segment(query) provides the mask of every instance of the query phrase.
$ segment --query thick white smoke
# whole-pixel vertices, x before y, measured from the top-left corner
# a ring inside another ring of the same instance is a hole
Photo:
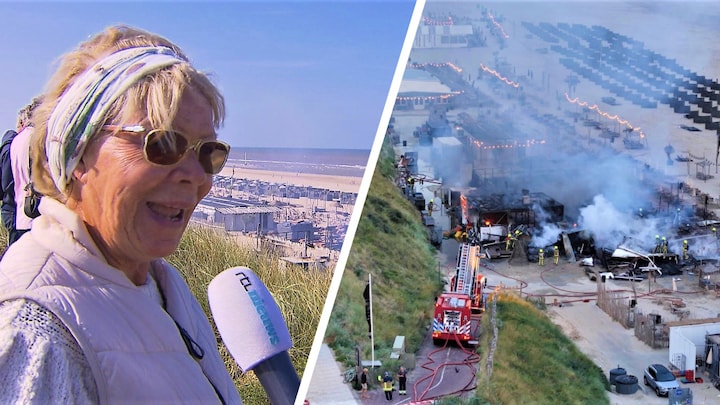
[[[603,247],[612,249],[622,244],[630,245],[635,249],[651,252],[655,249],[656,237],[675,240],[675,230],[671,230],[666,221],[659,217],[645,218],[638,217],[636,212],[620,210],[610,201],[603,194],[594,196],[592,204],[580,209],[580,215],[578,221],[580,228],[589,231],[592,235],[598,247]]]
[[[641,227],[637,220],[630,215],[617,210],[613,204],[602,195],[598,195],[593,198],[593,203],[586,207],[580,209],[580,215],[578,221],[580,228],[590,231],[594,238],[598,246],[613,247],[618,245],[623,242],[625,236],[638,233]]]
[[[538,225],[535,229],[530,245],[540,247],[548,246],[556,243],[562,230],[559,226],[551,221],[551,217],[537,202],[532,208],[535,214],[535,220]]]

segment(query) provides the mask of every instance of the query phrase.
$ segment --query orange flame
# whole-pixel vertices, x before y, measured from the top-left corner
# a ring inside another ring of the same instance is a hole
[[[508,79],[502,76],[497,72],[487,67],[483,64],[481,62],[480,67],[483,71],[484,71],[489,73],[495,76],[502,81],[511,86],[515,88],[519,88],[519,83],[511,81]]]
[[[463,224],[468,224],[468,220],[469,216],[468,211],[468,204],[467,199],[464,195],[460,194],[460,200],[462,219]]]
[[[611,120],[613,120],[625,126],[633,131],[638,131],[640,138],[644,138],[645,136],[644,132],[642,132],[640,127],[636,127],[632,126],[628,120],[623,119],[617,115],[612,115],[604,112],[600,110],[597,104],[594,104],[590,107],[588,102],[580,101],[578,97],[571,99],[567,93],[565,93],[565,97],[568,102],[582,106],[590,109],[596,111],[600,115]]]

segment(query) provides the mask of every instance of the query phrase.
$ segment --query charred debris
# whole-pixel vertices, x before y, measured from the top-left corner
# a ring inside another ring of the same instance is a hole
[[[450,229],[442,232],[436,228],[432,217],[427,214],[427,206],[421,194],[406,189],[406,195],[421,213],[433,244],[439,246],[442,238],[455,238],[459,241],[481,246],[482,251],[489,260],[508,260],[511,265],[525,265],[537,263],[542,250],[545,259],[552,259],[556,248],[565,262],[576,262],[579,266],[596,267],[598,272],[611,272],[617,277],[639,281],[651,274],[656,277],[700,271],[715,272],[720,266],[718,251],[720,244],[717,231],[720,222],[705,210],[690,207],[662,210],[645,207],[628,214],[640,223],[646,222],[652,230],[624,235],[620,244],[599,243],[593,231],[579,228],[576,222],[566,217],[564,204],[545,194],[524,189],[515,194],[482,194],[475,191],[446,191],[440,200],[450,216]],[[655,229],[664,229],[662,235],[658,233],[648,240],[645,235]]]

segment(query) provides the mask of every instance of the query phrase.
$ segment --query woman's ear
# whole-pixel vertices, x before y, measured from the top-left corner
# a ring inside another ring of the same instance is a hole
[[[72,173],[72,178],[71,178],[67,189],[64,196],[66,200],[65,203],[71,208],[77,208],[79,203],[82,199],[82,190],[84,186],[88,181],[88,174],[87,167],[82,159],[81,159]]]
[[[76,167],[73,171],[73,180],[83,185],[87,183],[88,179],[88,172],[83,158],[78,163]]]

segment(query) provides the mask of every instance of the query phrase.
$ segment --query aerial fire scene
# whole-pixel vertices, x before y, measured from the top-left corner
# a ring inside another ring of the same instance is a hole
[[[618,3],[585,3],[556,13],[539,4],[461,3],[427,3],[398,94],[387,134],[397,155],[397,186],[420,212],[431,243],[438,248],[446,290],[436,300],[433,318],[428,325],[430,345],[417,354],[417,363],[453,349],[447,364],[472,364],[475,369],[444,390],[434,373],[418,367],[410,376],[417,384],[413,402],[467,394],[474,386],[472,379],[486,370],[473,350],[479,335],[494,332],[478,328],[479,318],[491,316],[494,296],[505,290],[547,306],[550,317],[609,378],[611,402],[652,404],[706,398],[718,401],[720,336],[720,180],[717,163],[720,152],[720,92],[718,50],[690,51],[692,41],[716,42],[717,29],[678,11],[649,15],[642,23],[637,5]],[[656,31],[665,25],[680,31],[671,41]],[[696,28],[700,39],[684,37],[688,25]],[[661,381],[668,371],[673,381]]]

